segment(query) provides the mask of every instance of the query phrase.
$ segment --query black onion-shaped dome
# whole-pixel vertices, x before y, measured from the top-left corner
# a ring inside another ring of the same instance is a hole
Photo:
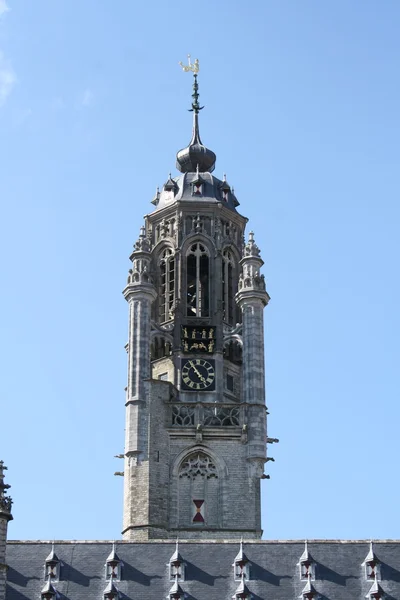
[[[191,141],[187,147],[178,151],[176,166],[178,170],[184,173],[187,172],[196,172],[197,170],[202,173],[207,172],[211,172],[215,169],[216,156],[214,152],[203,145],[199,134],[198,117],[198,113],[194,110],[193,121],[193,132]]]

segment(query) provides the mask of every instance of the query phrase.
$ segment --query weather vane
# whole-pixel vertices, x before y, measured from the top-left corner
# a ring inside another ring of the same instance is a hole
[[[188,55],[188,65],[184,65],[180,60],[179,64],[182,68],[184,72],[190,72],[190,71],[196,74],[199,72],[199,59],[195,59],[194,63],[192,65],[191,61],[191,57],[189,53]]]
[[[193,72],[194,81],[193,86],[193,92],[192,97],[193,99],[190,111],[194,112],[197,115],[202,108],[199,104],[199,95],[198,88],[197,75],[199,71],[199,59],[195,59],[194,63],[191,62],[190,54],[188,54],[188,65],[184,65],[181,61],[179,64],[182,68],[184,72]]]

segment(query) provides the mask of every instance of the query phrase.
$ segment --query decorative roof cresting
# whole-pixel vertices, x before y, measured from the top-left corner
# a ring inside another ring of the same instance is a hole
[[[215,153],[204,145],[201,140],[199,132],[199,111],[203,109],[199,104],[199,97],[197,77],[199,70],[199,60],[197,59],[191,64],[190,55],[188,55],[188,65],[183,65],[182,61],[180,64],[185,72],[193,72],[194,81],[193,86],[192,103],[190,111],[193,112],[193,128],[192,137],[188,146],[177,153],[177,161],[176,165],[177,169],[183,173],[189,172],[193,173],[197,171],[202,173],[207,172],[212,172],[215,167],[216,157]]]

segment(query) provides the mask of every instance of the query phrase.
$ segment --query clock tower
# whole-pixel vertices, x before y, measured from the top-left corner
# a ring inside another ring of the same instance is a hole
[[[203,145],[199,132],[199,97],[197,75],[195,70],[192,99],[193,131],[189,145],[177,153],[178,176],[169,178],[152,200],[153,210],[147,215],[130,258],[132,263],[124,293],[129,306],[128,377],[126,392],[126,430],[124,460],[124,506],[123,539],[135,541],[166,538],[261,538],[260,497],[260,480],[267,477],[264,473],[267,440],[264,371],[263,311],[269,300],[261,270],[263,262],[252,232],[244,239],[246,220],[237,210],[239,203],[225,176],[221,180],[213,175],[217,155]]]

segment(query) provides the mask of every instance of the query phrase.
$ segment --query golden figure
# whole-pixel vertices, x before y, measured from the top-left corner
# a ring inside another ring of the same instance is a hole
[[[191,61],[191,57],[189,53],[188,55],[188,65],[184,65],[180,60],[179,64],[182,68],[184,72],[190,72],[190,71],[196,74],[199,72],[199,59],[195,59],[194,63],[192,65]]]
[[[186,327],[184,327],[183,330],[183,334],[186,339],[188,336],[188,332]]]
[[[196,329],[193,329],[192,334],[192,339],[195,339],[196,337]]]
[[[188,352],[189,350],[188,342],[185,339],[183,342],[183,347],[185,352]]]
[[[213,351],[214,346],[214,342],[215,341],[211,340],[208,345],[208,350],[211,354]]]
[[[203,339],[207,337],[207,333],[206,329],[203,329],[202,332],[202,337]]]
[[[209,337],[211,340],[214,336],[214,328],[211,328],[209,332]]]

